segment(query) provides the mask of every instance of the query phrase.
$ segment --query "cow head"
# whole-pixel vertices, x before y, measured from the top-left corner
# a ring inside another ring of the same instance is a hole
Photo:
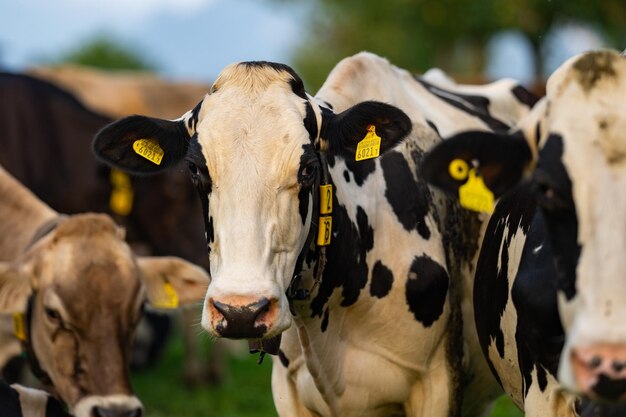
[[[602,51],[588,53],[571,59],[552,75],[547,86],[547,96],[522,123],[521,129],[510,135],[476,132],[467,132],[447,140],[431,151],[424,161],[423,175],[434,184],[455,193],[461,183],[449,175],[448,166],[456,158],[477,166],[486,184],[498,197],[520,181],[531,181],[534,191],[534,198],[545,219],[548,239],[553,252],[556,271],[555,283],[559,291],[559,310],[566,333],[566,340],[559,367],[558,378],[565,387],[593,398],[626,401],[626,235],[626,67],[626,59],[615,52]]]
[[[26,313],[25,328],[18,337],[23,337],[34,365],[44,378],[48,378],[61,399],[65,401],[77,417],[138,417],[142,415],[142,404],[133,394],[129,378],[129,356],[133,333],[146,299],[157,307],[170,307],[202,299],[208,283],[208,275],[200,268],[176,258],[135,258],[124,240],[124,233],[105,215],[86,214],[72,216],[62,219],[56,228],[37,240],[21,258],[10,264],[0,264],[0,313]]]
[[[407,116],[397,108],[379,102],[363,102],[337,115],[321,105],[305,92],[302,81],[292,69],[284,65],[264,62],[250,62],[231,65],[222,72],[212,87],[211,91],[195,109],[175,122],[134,116],[113,123],[99,133],[94,142],[94,151],[104,161],[115,167],[138,174],[149,174],[164,169],[182,159],[186,159],[203,205],[212,281],[206,296],[201,325],[214,335],[235,338],[263,339],[277,336],[291,325],[291,317],[286,292],[294,275],[297,261],[317,223],[314,201],[322,170],[318,152],[355,154],[356,145],[367,133],[368,126],[373,126],[381,140],[381,153],[393,146],[410,131],[411,125]],[[162,160],[157,164],[150,160],[153,154],[138,155],[139,139],[146,139],[159,147]]]

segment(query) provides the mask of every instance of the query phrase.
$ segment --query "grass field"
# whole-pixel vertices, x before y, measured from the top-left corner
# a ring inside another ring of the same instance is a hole
[[[256,364],[257,355],[230,359],[230,375],[224,383],[218,387],[208,387],[190,390],[185,389],[180,379],[183,349],[180,337],[176,337],[171,341],[163,359],[157,367],[134,374],[133,383],[139,397],[144,402],[147,417],[275,417],[270,386],[271,359],[266,358],[261,366]],[[492,417],[521,417],[522,415],[508,399],[503,397],[496,404]]]

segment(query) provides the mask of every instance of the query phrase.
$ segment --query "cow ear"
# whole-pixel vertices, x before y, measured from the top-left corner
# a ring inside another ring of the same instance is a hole
[[[26,310],[28,300],[32,292],[31,282],[20,270],[19,266],[13,263],[0,263],[0,314],[10,314],[22,312]]]
[[[401,110],[388,104],[372,101],[366,101],[358,104],[338,114],[324,115],[322,134],[322,144],[330,153],[343,155],[347,158],[354,158],[358,160],[357,153],[357,146],[371,132],[380,137],[380,154],[393,147],[408,135],[412,128],[411,119]]]
[[[483,178],[486,185],[498,198],[521,180],[525,170],[532,162],[532,153],[527,141],[520,132],[512,135],[481,131],[470,131],[461,133],[438,144],[434,147],[424,156],[420,168],[421,175],[425,180],[438,187],[453,194],[457,194],[459,187],[466,182],[466,177],[454,175],[453,161],[462,159],[468,167],[477,166],[479,173]]]
[[[183,120],[172,121],[135,115],[114,122],[106,126],[96,134],[92,146],[93,151],[99,159],[113,167],[138,175],[149,175],[158,173],[177,163],[186,156],[190,136]]]
[[[149,302],[153,307],[167,309],[176,308],[182,305],[197,303],[203,300],[207,290],[210,279],[209,275],[200,267],[177,257],[138,257],[137,261],[143,277],[144,284],[147,290],[147,297]]]

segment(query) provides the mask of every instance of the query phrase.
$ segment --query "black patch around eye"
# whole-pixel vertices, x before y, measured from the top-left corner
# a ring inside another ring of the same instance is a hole
[[[303,146],[304,151],[300,159],[298,174],[298,181],[303,188],[309,188],[314,184],[320,168],[318,159],[312,145],[308,144]]]
[[[186,157],[191,178],[200,199],[202,207],[207,243],[212,243],[214,238],[213,219],[209,217],[209,196],[212,190],[212,182],[208,170],[205,159],[202,152],[202,147],[199,143],[197,133],[190,139],[187,157]]]
[[[306,115],[304,121],[304,125],[309,135],[310,140],[312,144],[317,137],[319,132],[318,131],[317,119],[313,110],[311,103],[307,100],[305,105],[306,107]]]
[[[546,227],[554,255],[554,259],[557,276],[557,286],[566,296],[569,301],[576,295],[576,269],[581,250],[577,240],[578,223],[576,210],[572,195],[572,184],[569,176],[562,161],[563,149],[563,141],[560,135],[550,134],[545,145],[540,152],[538,164],[533,177],[533,183],[535,199],[544,216]]]
[[[562,160],[563,148],[563,143],[561,135],[550,134],[544,146],[540,151],[538,163],[533,175],[532,181],[533,185],[533,191],[538,204],[541,208],[547,211],[556,211],[569,210],[573,209],[572,184]]]

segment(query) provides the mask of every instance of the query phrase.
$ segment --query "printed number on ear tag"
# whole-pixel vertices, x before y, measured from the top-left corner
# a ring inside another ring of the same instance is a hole
[[[170,309],[174,309],[178,308],[179,304],[179,299],[175,289],[169,282],[165,282],[162,288],[163,292],[162,297],[157,303],[153,306],[157,308]]]
[[[461,206],[467,209],[479,212],[492,213],[494,206],[494,195],[486,186],[481,176],[477,175],[475,169],[471,168],[469,171],[468,179],[466,183],[459,187],[459,199]]]
[[[369,125],[367,128],[368,132],[364,138],[357,144],[355,160],[358,161],[374,158],[380,155],[380,151],[381,137],[376,134],[375,127],[374,125]]]
[[[332,231],[332,216],[320,216],[319,221],[318,233],[317,242],[318,246],[326,246],[330,244]]]
[[[148,139],[139,139],[133,142],[133,149],[137,154],[150,161],[159,166],[164,156],[164,152],[163,150],[156,141]]]
[[[24,313],[14,313],[13,316],[13,328],[15,337],[22,342],[26,342],[26,335],[25,318]]]
[[[332,187],[331,183],[326,185],[322,185],[319,187],[320,191],[320,214],[328,214],[332,213]]]

